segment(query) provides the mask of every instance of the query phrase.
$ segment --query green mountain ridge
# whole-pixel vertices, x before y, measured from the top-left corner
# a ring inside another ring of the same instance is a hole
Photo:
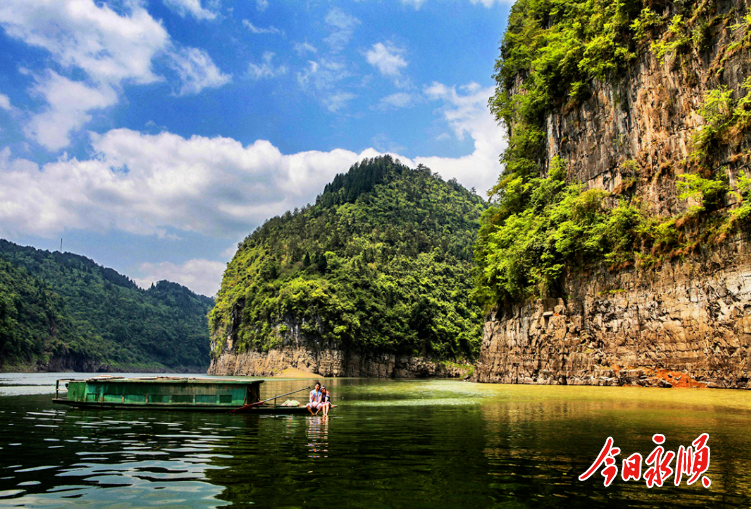
[[[55,369],[87,371],[204,371],[208,364],[209,354],[206,314],[213,304],[212,299],[199,295],[180,285],[163,280],[147,290],[140,289],[132,280],[83,256],[70,253],[51,252],[17,245],[0,238],[0,370],[42,370]]]
[[[214,359],[220,356],[229,337],[237,351],[266,351],[295,343],[300,339],[338,349],[424,355],[445,359],[473,359],[479,350],[482,319],[472,297],[472,248],[485,202],[453,180],[446,182],[423,166],[412,170],[387,155],[354,165],[346,174],[337,175],[314,204],[269,220],[239,244],[237,253],[228,265],[215,306],[209,317]]]

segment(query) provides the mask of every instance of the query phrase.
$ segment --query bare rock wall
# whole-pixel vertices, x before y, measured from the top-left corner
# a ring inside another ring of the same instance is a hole
[[[327,377],[413,378],[422,377],[457,378],[466,376],[470,370],[470,366],[437,361],[424,357],[397,355],[389,353],[361,352],[318,343],[314,339],[295,335],[292,342],[265,352],[252,350],[238,353],[231,339],[227,341],[221,354],[212,360],[207,374],[229,376],[273,376],[281,374],[284,369],[293,368]]]
[[[485,323],[483,344],[474,379],[481,382],[545,384],[670,386],[680,384],[684,375],[696,386],[751,389],[751,244],[738,238],[721,250],[704,252],[689,260],[666,264],[652,272],[626,271],[617,274],[597,273],[568,278],[566,299],[549,299],[493,310]],[[660,371],[671,372],[671,378],[659,377]]]

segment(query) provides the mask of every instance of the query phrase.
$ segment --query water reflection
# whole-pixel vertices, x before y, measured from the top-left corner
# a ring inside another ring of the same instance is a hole
[[[208,424],[206,418],[162,422],[152,418],[143,419],[143,415],[114,412],[85,412],[74,410],[49,410],[40,411],[8,412],[0,416],[5,418],[0,443],[18,444],[14,457],[19,463],[2,467],[2,488],[12,486],[16,489],[3,489],[0,495],[0,506],[52,506],[79,505],[84,501],[97,506],[117,500],[121,507],[141,507],[156,505],[161,507],[193,505],[215,507],[217,501],[200,504],[200,499],[213,500],[221,490],[206,481],[206,470],[221,468],[210,464],[213,458],[221,455],[225,437],[216,431],[201,432],[197,424]],[[49,403],[36,398],[25,398],[25,403]],[[170,419],[176,416],[161,415]],[[193,493],[187,499],[185,493]]]
[[[637,401],[570,401],[554,399],[526,401],[496,402],[482,406],[487,430],[485,454],[488,460],[494,499],[530,503],[542,495],[550,500],[566,499],[566,507],[589,507],[601,505],[611,507],[663,507],[668,499],[673,507],[743,507],[749,505],[749,476],[740,474],[738,467],[748,464],[751,442],[745,433],[741,436],[728,432],[737,426],[737,418],[747,424],[749,413],[702,411],[676,412],[673,408],[656,407]],[[688,445],[703,432],[709,433],[712,459],[708,475],[712,480],[712,490],[703,489],[700,484],[675,486],[671,477],[662,488],[647,489],[644,481],[624,483],[619,476],[610,487],[603,487],[603,478],[597,474],[584,483],[577,478],[594,461],[608,436],[612,436],[623,452],[616,462],[620,469],[622,459],[637,451],[646,458],[655,446],[651,439],[656,432],[666,435],[666,449],[676,451],[679,445]],[[557,504],[534,503],[541,507]]]
[[[403,507],[416,508],[495,507],[658,507],[670,502],[675,507],[748,507],[751,503],[751,439],[746,431],[751,423],[751,393],[681,392],[593,388],[484,386],[459,382],[338,380],[329,385],[339,405],[329,417],[285,416],[62,410],[52,406],[48,396],[3,397],[0,406],[0,506],[61,507],[215,507],[224,505],[274,507]],[[592,463],[607,436],[613,436],[625,454],[651,452],[653,433],[665,434],[669,450],[689,443],[702,432],[710,433],[712,487],[708,491],[698,485],[649,489],[642,483],[616,481],[607,489],[596,476],[583,483],[575,478]],[[266,397],[296,389],[308,381],[286,381],[263,384]]]
[[[307,434],[309,441],[307,445],[310,450],[309,458],[315,458],[328,457],[328,426],[329,416],[318,416],[307,418]]]

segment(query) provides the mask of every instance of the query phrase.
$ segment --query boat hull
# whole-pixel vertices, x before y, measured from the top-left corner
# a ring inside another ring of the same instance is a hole
[[[264,405],[247,408],[233,409],[226,406],[196,405],[180,405],[172,404],[166,405],[152,404],[108,403],[75,401],[59,399],[53,399],[53,403],[60,404],[80,409],[99,410],[132,410],[179,411],[202,412],[225,413],[238,413],[252,415],[265,415],[269,414],[292,415],[310,415],[306,407],[291,407],[268,405]],[[322,415],[319,411],[318,415]]]
[[[63,399],[53,399],[53,404],[60,404],[75,408],[86,409],[131,409],[148,410],[167,411],[220,412],[229,413],[233,408],[229,408],[225,405],[220,406],[206,405],[199,406],[191,404],[182,405],[176,404],[159,404],[151,403],[147,404],[117,403],[86,402]]]

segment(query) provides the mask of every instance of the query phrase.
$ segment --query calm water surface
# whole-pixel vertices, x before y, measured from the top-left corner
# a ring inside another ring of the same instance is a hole
[[[84,411],[53,406],[49,398],[55,374],[0,374],[0,507],[218,507],[222,506],[368,508],[663,507],[751,507],[751,392],[698,390],[478,385],[454,381],[395,381],[348,379],[327,381],[339,406],[328,419],[297,416],[263,416],[135,411]],[[674,485],[671,477],[664,488],[647,489],[643,482],[624,482],[619,478],[606,489],[599,474],[582,483],[577,478],[594,460],[609,435],[623,451],[619,459],[638,451],[645,456],[653,449],[652,434],[666,434],[668,450],[687,445],[703,431],[710,434],[712,487]],[[263,384],[268,396],[306,386],[307,380],[275,380]]]

